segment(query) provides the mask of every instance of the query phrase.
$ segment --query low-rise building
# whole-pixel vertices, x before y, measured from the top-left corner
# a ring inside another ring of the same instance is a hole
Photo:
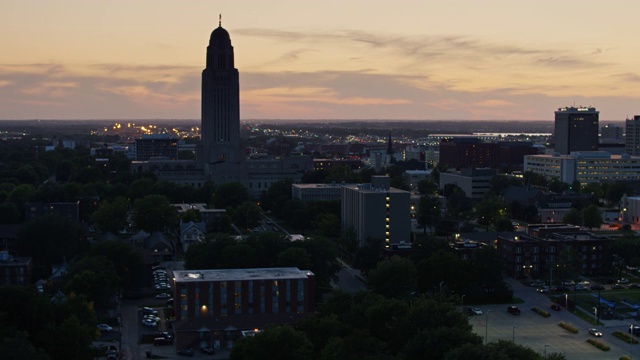
[[[463,169],[459,172],[445,173],[440,173],[440,179],[439,188],[442,192],[447,184],[452,184],[458,186],[464,192],[466,196],[474,201],[479,201],[483,199],[486,193],[490,192],[491,186],[490,180],[497,174],[496,170],[486,168],[478,169],[475,168],[471,169]]]
[[[12,256],[6,251],[0,251],[0,285],[4,286],[11,285],[23,285],[31,283],[32,263],[32,257],[16,257]]]
[[[576,266],[575,272],[581,275],[601,275],[610,270],[606,265],[605,252],[608,245],[612,243],[613,239],[607,236],[603,236],[580,230],[579,227],[561,224],[551,225],[542,224],[540,225],[529,225],[528,233],[517,234],[511,233],[498,234],[496,244],[497,250],[504,264],[506,273],[513,277],[556,278],[561,276],[556,269],[556,275],[552,273],[557,266]]]
[[[313,313],[315,306],[315,276],[311,271],[294,268],[255,268],[247,269],[194,270],[174,271],[174,304],[176,321],[172,324],[176,339],[177,348],[193,347],[211,347],[215,349],[230,349],[236,341],[240,339],[244,330],[263,329],[266,324],[289,324]]]

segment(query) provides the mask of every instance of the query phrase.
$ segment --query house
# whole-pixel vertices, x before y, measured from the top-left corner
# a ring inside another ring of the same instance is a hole
[[[183,251],[186,252],[190,244],[196,243],[202,241],[206,234],[206,226],[204,222],[195,223],[191,221],[187,223],[181,222],[180,225],[180,240],[182,247]]]

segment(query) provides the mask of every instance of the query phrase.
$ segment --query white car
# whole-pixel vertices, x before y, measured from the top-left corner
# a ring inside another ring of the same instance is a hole
[[[155,309],[148,307],[144,307],[143,306],[142,311],[145,315],[157,315],[158,313],[159,312]]]
[[[150,320],[157,323],[158,322],[161,320],[160,317],[159,317],[155,315],[145,315],[143,318],[143,319]]]
[[[142,325],[152,327],[157,327],[157,322],[156,322],[151,319],[146,318],[142,320]]]
[[[101,323],[103,324],[98,324],[97,327],[100,331],[106,332],[110,332],[114,329],[112,327],[107,324]]]
[[[602,337],[602,332],[595,328],[591,328],[588,330],[589,334],[590,334],[596,337]]]
[[[483,314],[482,310],[481,310],[477,308],[472,308],[472,311],[474,315],[483,315]]]
[[[616,281],[618,282],[616,283],[621,284],[628,284],[629,282],[630,281],[626,278],[622,278]]]

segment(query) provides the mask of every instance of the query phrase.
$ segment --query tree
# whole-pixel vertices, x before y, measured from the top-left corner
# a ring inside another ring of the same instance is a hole
[[[564,223],[570,224],[578,226],[582,226],[583,222],[583,213],[579,210],[573,207],[564,215],[563,220]]]
[[[425,195],[429,194],[432,195],[436,195],[438,192],[438,184],[431,179],[423,179],[418,182],[417,187],[420,194]]]
[[[570,189],[574,191],[576,193],[581,193],[582,187],[580,181],[576,179],[571,184],[571,185]]]
[[[336,238],[340,236],[340,219],[335,215],[331,213],[322,213],[317,216],[316,222],[316,226],[318,233],[324,236],[332,238]]]
[[[603,220],[602,215],[600,210],[597,206],[592,204],[583,209],[582,213],[583,215],[584,226],[590,228],[599,228],[603,224]]]
[[[275,359],[281,359],[298,360],[308,359],[313,357],[313,346],[305,334],[289,326],[276,326],[278,327],[267,328],[251,337],[245,337],[233,347],[230,356],[230,360]]]
[[[476,206],[474,210],[476,215],[475,215],[479,224],[488,226],[490,225],[494,225],[502,218],[508,218],[507,207],[504,201],[496,196],[488,196],[479,203]]]
[[[260,222],[261,218],[261,210],[258,205],[251,201],[246,201],[240,205],[236,208],[233,214],[233,222],[237,225],[241,227],[249,229],[254,227]]]
[[[289,247],[278,254],[277,259],[277,266],[282,267],[296,267],[300,269],[310,269],[312,266],[311,258],[309,254],[305,249],[297,247]]]
[[[177,226],[178,222],[178,215],[176,210],[167,199],[166,197],[159,195],[148,195],[141,199],[136,200],[134,205],[133,218],[137,228],[145,231],[149,233],[157,231],[164,231],[168,228],[173,228]]]
[[[51,268],[51,264],[62,263],[65,259],[69,260],[81,252],[86,249],[87,244],[83,238],[84,232],[80,226],[71,218],[53,213],[35,219],[26,223],[19,229],[17,234],[16,249],[19,254],[33,257],[34,261],[39,269],[34,266],[35,278],[48,276]]]
[[[423,227],[425,235],[426,234],[428,225],[430,227],[435,225],[441,217],[440,212],[440,200],[437,196],[429,195],[422,195],[418,206],[417,217],[417,221],[419,225]]]
[[[246,187],[239,183],[235,182],[225,183],[218,186],[217,187],[213,196],[214,206],[221,209],[234,208],[250,200],[250,196]]]
[[[386,297],[396,297],[403,298],[409,296],[410,292],[414,291],[416,287],[416,269],[412,262],[408,259],[395,256],[379,263],[369,274],[367,280],[367,284],[371,287],[373,291]]]
[[[92,221],[96,223],[97,227],[102,231],[117,234],[127,226],[128,222],[128,217],[129,203],[127,199],[123,197],[118,197],[111,201],[105,200],[101,202],[100,206],[91,216]]]
[[[96,270],[84,270],[73,274],[66,283],[66,292],[70,294],[80,294],[85,296],[95,304],[96,308],[103,309],[107,308],[109,297],[114,294],[117,287],[108,283],[114,281],[109,281],[104,284],[100,282],[107,280],[114,280],[118,278],[105,277],[104,274],[115,275],[111,264],[109,271],[103,270],[96,274]]]

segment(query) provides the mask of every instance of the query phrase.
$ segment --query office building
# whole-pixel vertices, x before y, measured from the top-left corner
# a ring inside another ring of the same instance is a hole
[[[469,198],[474,201],[479,201],[483,199],[486,193],[490,192],[491,186],[491,179],[498,174],[495,169],[482,168],[484,169],[462,169],[461,171],[449,173],[440,173],[439,190],[444,191],[446,185],[451,184],[458,186],[465,194]]]
[[[342,184],[325,184],[322,183],[318,184],[292,184],[292,198],[300,200],[304,202],[315,201],[340,201],[342,194],[342,188],[346,185]],[[348,184],[351,186],[355,184]]]
[[[390,187],[390,180],[388,176],[373,176],[370,184],[344,185],[342,189],[341,218],[343,234],[350,229],[354,231],[359,245],[364,246],[368,238],[382,239],[386,248],[390,248],[391,244],[409,243],[411,226],[410,211],[410,192]]]
[[[579,151],[598,151],[599,113],[594,107],[565,107],[558,109],[555,113],[555,129],[554,133],[555,145],[555,151],[563,155],[568,155],[572,152]]]
[[[627,119],[625,123],[625,152],[630,155],[636,156],[640,156],[640,115],[635,115],[633,119]]]
[[[583,185],[590,183],[612,182],[621,181],[635,181],[640,180],[640,157],[625,155],[613,155],[607,152],[601,151],[596,151],[592,152],[575,152],[570,155],[530,155],[525,157],[524,171],[530,171],[544,176],[548,179],[556,178],[561,181],[569,184],[577,180]]]
[[[145,161],[154,158],[162,158],[170,160],[178,160],[178,139],[172,137],[168,134],[150,134],[152,135],[143,134],[141,138],[135,139],[135,143],[131,150],[135,153],[134,161]]]

